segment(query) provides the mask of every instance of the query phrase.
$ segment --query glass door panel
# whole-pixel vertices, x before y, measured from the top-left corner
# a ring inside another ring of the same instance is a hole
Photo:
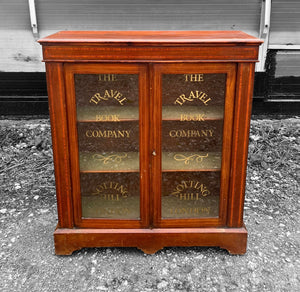
[[[81,201],[81,213],[83,218],[116,219],[140,219],[140,165],[139,161],[140,151],[139,141],[140,137],[139,116],[139,74],[120,74],[111,72],[107,74],[74,74],[77,121],[77,128],[79,159]]]
[[[223,135],[224,110],[226,89],[226,73],[209,73],[200,71],[196,73],[187,71],[182,74],[161,74],[162,109],[161,142],[162,153],[161,158],[162,180],[161,191],[161,219],[187,219],[215,217],[219,216]]]

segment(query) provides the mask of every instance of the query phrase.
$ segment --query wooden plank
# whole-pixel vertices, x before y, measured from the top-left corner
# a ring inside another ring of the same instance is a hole
[[[137,247],[147,253],[152,254],[164,247],[175,246],[219,246],[227,250],[232,254],[243,254],[246,252],[247,240],[247,231],[245,227],[239,228],[180,228],[140,229],[56,229],[54,234],[55,248],[56,255],[70,255],[74,251],[86,247]]]
[[[246,172],[249,136],[250,121],[253,89],[254,75],[254,64],[246,64],[241,63],[238,67],[235,103],[234,108],[234,120],[233,129],[232,146],[231,169],[230,177],[231,178],[228,201],[228,213],[227,226],[234,227],[239,227],[243,226],[243,211],[245,187]]]
[[[226,44],[226,46],[235,45],[256,45],[263,42],[254,37],[241,31],[173,31],[154,31],[148,30],[150,31],[62,31],[41,39],[38,41],[43,45],[55,43],[55,45],[80,43],[81,47],[88,44],[100,44],[104,46],[107,44],[115,44],[119,45],[121,43],[126,45],[135,46],[142,44],[157,44],[161,45],[165,44],[169,46],[173,44],[173,43],[177,45],[181,43],[185,44],[185,46],[189,44],[208,44],[211,46],[214,44]],[[129,44],[128,42],[134,42]]]
[[[51,64],[47,64],[47,79],[49,98],[49,106],[51,125],[51,129],[53,149],[53,155],[55,167],[56,193],[57,198],[58,214],[59,226],[63,228],[73,228],[73,206],[71,190],[71,183],[69,147],[66,110],[65,89],[63,69],[63,65],[58,63],[58,64],[53,63]]]
[[[178,47],[174,51],[171,46],[160,47],[156,46],[144,47],[131,47],[121,50],[116,47],[111,47],[108,51],[106,46],[101,47],[91,46],[86,46],[79,48],[72,48],[72,56],[70,53],[68,46],[58,46],[54,48],[53,46],[44,46],[44,61],[54,61],[56,62],[64,60],[67,62],[79,62],[94,61],[109,62],[122,59],[131,62],[148,62],[149,60],[162,61],[177,61],[188,60],[189,62],[198,60],[217,61],[233,61],[231,60],[253,62],[257,61],[258,55],[258,48],[250,46],[249,47],[241,46],[202,46]]]

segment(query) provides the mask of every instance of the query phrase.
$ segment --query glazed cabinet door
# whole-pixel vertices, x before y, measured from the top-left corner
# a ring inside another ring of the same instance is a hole
[[[74,218],[75,226],[93,228],[138,228],[148,226],[149,222],[148,200],[149,178],[149,152],[148,141],[149,109],[146,105],[149,101],[147,67],[139,64],[65,64],[66,91],[71,163]]]
[[[226,224],[226,215],[229,180],[234,101],[236,72],[236,65],[231,63],[192,63],[188,64],[158,64],[153,66],[153,128],[152,137],[153,141],[152,172],[152,187],[154,195],[153,219],[155,227],[190,227],[221,226]]]

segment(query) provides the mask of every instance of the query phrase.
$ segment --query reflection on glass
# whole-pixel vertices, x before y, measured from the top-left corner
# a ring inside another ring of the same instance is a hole
[[[139,187],[139,173],[81,173],[80,179],[81,181],[82,209],[83,217],[90,218],[127,219],[135,219],[140,217],[139,212]]]
[[[223,121],[226,84],[226,74],[214,74],[199,73],[195,74],[162,74],[162,197],[162,219],[174,219],[212,217],[218,217],[219,211],[220,181]]]
[[[218,217],[220,182],[220,172],[164,172],[162,175],[162,218],[190,218],[213,217]]]
[[[139,174],[139,112],[138,108],[139,92],[139,80],[137,74],[74,74],[77,111],[77,126],[79,153],[82,217],[87,218],[118,219],[140,219]]]

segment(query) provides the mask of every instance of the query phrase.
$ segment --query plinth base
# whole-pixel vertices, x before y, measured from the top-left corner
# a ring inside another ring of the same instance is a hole
[[[136,247],[140,249],[145,253],[152,254],[165,247],[178,246],[216,246],[227,250],[232,254],[243,254],[246,252],[247,240],[247,231],[244,225],[242,228],[175,228],[167,229],[163,228],[149,229],[71,229],[57,228],[54,233],[55,251],[56,255],[69,255],[73,252],[82,248],[89,247]]]

